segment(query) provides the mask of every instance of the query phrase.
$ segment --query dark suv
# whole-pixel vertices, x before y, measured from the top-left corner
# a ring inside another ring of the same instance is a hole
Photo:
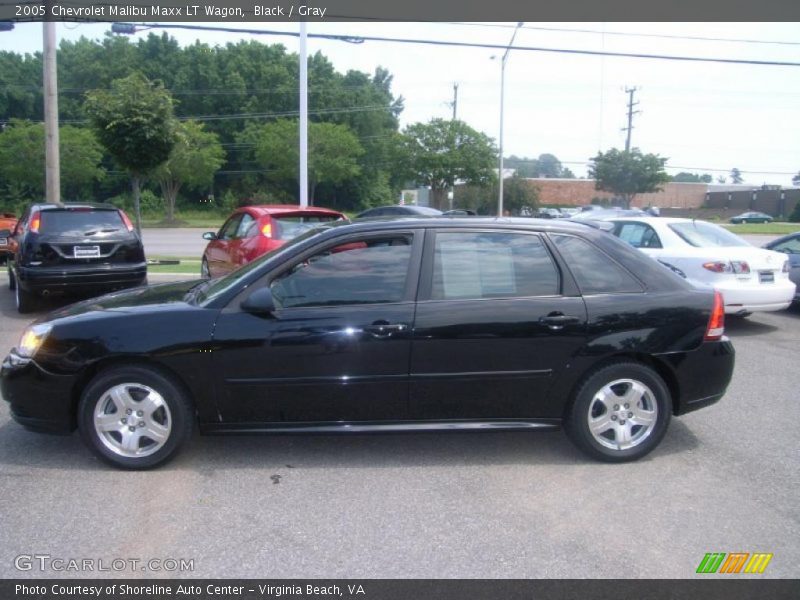
[[[111,205],[66,203],[62,204],[34,204],[25,211],[13,231],[8,233],[11,258],[8,262],[9,287],[15,291],[16,305],[21,314],[35,309],[38,297],[71,292],[97,294],[122,288],[134,287],[146,283],[147,270],[143,246],[140,237],[123,211]]]

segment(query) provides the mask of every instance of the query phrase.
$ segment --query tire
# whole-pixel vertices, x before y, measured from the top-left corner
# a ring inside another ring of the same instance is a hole
[[[201,263],[201,278],[205,279],[209,279],[210,277],[210,272],[208,262],[207,260],[204,256]]]
[[[580,384],[571,404],[564,423],[567,434],[576,446],[591,457],[604,462],[625,462],[637,460],[652,451],[660,442],[667,430],[672,411],[672,400],[666,384],[654,370],[640,363],[626,361],[611,364],[593,371]]]
[[[15,302],[17,309],[20,314],[26,314],[35,311],[39,304],[38,299],[33,293],[23,290],[19,283],[15,280],[13,288],[15,292]]]
[[[100,459],[118,468],[133,470],[154,468],[173,458],[191,435],[194,421],[194,411],[191,403],[181,386],[170,377],[156,368],[134,365],[115,368],[99,373],[84,390],[78,408],[78,426],[84,442]]]
[[[10,260],[8,260],[7,265],[7,270],[9,282],[8,281],[9,290],[14,291],[16,287],[16,280],[10,265]]]

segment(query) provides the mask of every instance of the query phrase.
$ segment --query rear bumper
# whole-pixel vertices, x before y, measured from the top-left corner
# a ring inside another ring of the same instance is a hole
[[[45,268],[17,267],[16,272],[17,282],[22,285],[22,289],[32,292],[41,292],[46,290],[53,293],[75,291],[130,287],[141,284],[145,281],[147,274],[147,266],[145,261],[141,263],[114,265],[104,265],[100,267],[84,268],[67,267],[61,268]]]
[[[787,308],[791,303],[795,295],[796,287],[794,283],[786,279],[782,279],[770,284],[765,284],[749,286],[732,286],[728,287],[717,285],[713,286],[723,295],[726,314],[734,314],[742,312],[753,312],[778,311]]]
[[[674,375],[679,397],[673,399],[673,411],[675,415],[680,415],[700,409],[715,403],[723,397],[732,378],[735,362],[735,351],[731,342],[726,336],[719,341],[704,343],[695,351],[658,355],[659,359],[669,364]]]

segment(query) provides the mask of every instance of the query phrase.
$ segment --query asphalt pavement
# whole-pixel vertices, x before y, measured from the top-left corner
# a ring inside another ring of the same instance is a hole
[[[28,432],[10,419],[7,403],[0,404],[0,577],[141,577],[192,576],[196,577],[503,578],[690,578],[707,552],[766,552],[774,555],[763,577],[797,578],[800,574],[800,404],[797,400],[800,311],[782,311],[727,322],[737,353],[737,368],[727,396],[717,405],[673,420],[661,446],[645,459],[632,464],[608,465],[587,460],[561,433],[438,433],[383,436],[281,436],[195,437],[172,463],[151,472],[122,472],[100,463],[82,444],[78,436],[51,436]],[[33,569],[19,572],[19,557],[36,554],[65,559],[121,560],[184,559],[193,561],[194,571],[177,572],[128,570],[93,573]],[[38,315],[17,315],[4,271],[0,277],[0,353],[15,345],[25,325]]]

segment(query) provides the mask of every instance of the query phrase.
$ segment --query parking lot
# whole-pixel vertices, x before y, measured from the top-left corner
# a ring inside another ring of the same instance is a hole
[[[560,433],[440,433],[390,436],[196,437],[173,462],[153,472],[121,472],[106,466],[93,457],[77,437],[31,434],[11,420],[6,402],[0,405],[0,576],[92,576],[88,573],[16,570],[15,557],[40,553],[64,559],[192,559],[195,569],[182,575],[201,577],[417,577],[690,578],[707,552],[762,552],[775,554],[763,577],[798,577],[800,561],[800,442],[797,357],[800,338],[800,310],[727,320],[737,352],[737,367],[728,395],[713,407],[673,420],[662,445],[643,461],[611,466],[589,461]],[[0,352],[7,352],[33,317],[16,314],[4,269],[0,281]],[[182,573],[111,571],[100,576],[174,576]]]

